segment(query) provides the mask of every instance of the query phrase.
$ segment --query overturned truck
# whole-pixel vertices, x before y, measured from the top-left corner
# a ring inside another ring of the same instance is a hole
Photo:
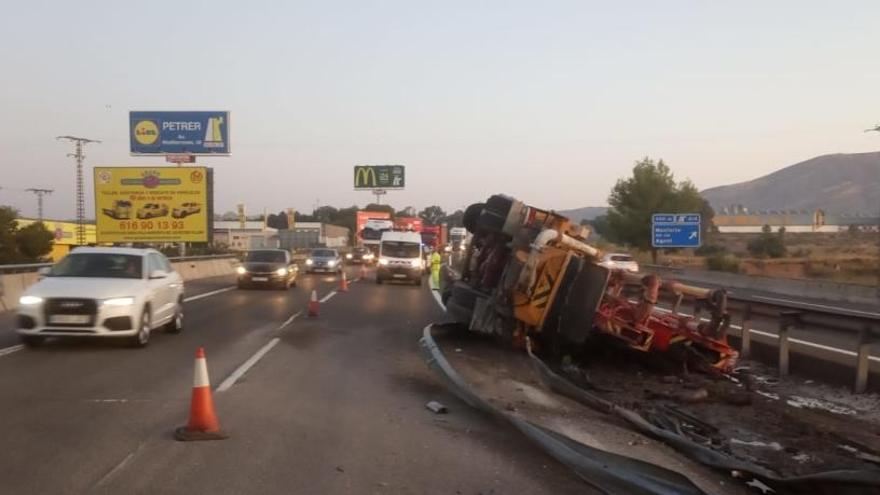
[[[494,335],[524,348],[528,342],[546,356],[557,357],[577,352],[596,333],[611,337],[630,348],[648,353],[664,353],[693,367],[712,372],[729,372],[733,367],[739,354],[727,344],[727,330],[730,319],[726,309],[726,293],[722,290],[710,290],[662,280],[654,275],[639,275],[598,265],[599,251],[585,242],[587,233],[585,228],[554,212],[533,207],[503,195],[493,195],[484,203],[473,204],[465,211],[464,224],[473,237],[462,262],[460,277],[444,289],[443,298],[450,316],[473,331]],[[686,316],[656,308],[660,291],[697,298],[709,311],[709,318]]]

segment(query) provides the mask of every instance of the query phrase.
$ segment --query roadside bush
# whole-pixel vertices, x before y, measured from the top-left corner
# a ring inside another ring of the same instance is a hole
[[[724,253],[716,253],[706,259],[708,270],[721,271],[733,273],[739,273],[740,265],[739,260],[734,256]]]
[[[787,252],[782,236],[765,233],[749,242],[747,248],[750,254],[757,257],[761,257],[780,258],[785,256]]]
[[[705,244],[695,249],[694,254],[698,256],[710,256],[727,252],[727,248],[723,245],[709,244]]]

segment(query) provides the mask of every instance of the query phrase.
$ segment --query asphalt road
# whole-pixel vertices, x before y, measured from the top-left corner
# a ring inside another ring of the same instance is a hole
[[[186,328],[181,335],[155,335],[146,349],[135,349],[110,341],[57,341],[36,349],[22,349],[0,355],[0,480],[0,493],[442,493],[446,494],[557,493],[591,493],[590,489],[565,468],[537,450],[514,431],[475,412],[449,394],[427,368],[417,346],[422,327],[443,317],[426,286],[376,285],[371,277],[352,284],[349,292],[331,295],[338,283],[334,276],[306,275],[290,291],[215,291],[231,285],[231,279],[190,282],[187,295],[214,293],[186,303]],[[232,437],[224,441],[183,443],[173,440],[173,429],[186,423],[192,382],[194,350],[204,345],[214,389],[224,383],[225,390],[213,394],[220,422]],[[312,288],[325,300],[318,318],[306,318],[304,310]],[[9,315],[0,315],[0,350],[16,344],[9,330]],[[267,353],[233,383],[231,379],[247,360],[268,347]],[[451,408],[448,415],[435,415],[423,407],[430,400],[438,400]]]

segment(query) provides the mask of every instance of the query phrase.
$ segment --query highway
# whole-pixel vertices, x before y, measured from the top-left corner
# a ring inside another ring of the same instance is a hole
[[[335,276],[303,275],[290,291],[238,291],[229,277],[187,283],[186,327],[182,335],[155,335],[147,349],[134,349],[112,341],[49,342],[35,349],[17,347],[10,314],[0,314],[0,434],[4,440],[0,460],[3,493],[452,493],[592,493],[588,486],[508,427],[483,417],[450,394],[427,368],[417,343],[424,325],[443,318],[427,286],[375,285],[371,275],[352,284],[349,292],[335,293],[338,283]],[[222,441],[184,443],[173,440],[172,431],[186,422],[193,376],[193,356],[198,345],[205,348],[218,417],[231,438]],[[305,317],[308,296],[313,288],[324,301],[318,318]],[[449,415],[435,415],[424,407],[432,399],[449,406]],[[357,279],[358,269],[348,269],[352,279]]]

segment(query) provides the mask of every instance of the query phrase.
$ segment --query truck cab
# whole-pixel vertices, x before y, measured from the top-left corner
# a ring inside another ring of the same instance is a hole
[[[422,257],[423,247],[421,237],[418,233],[410,232],[383,232],[379,245],[379,255],[376,276],[377,285],[387,280],[393,280],[410,281],[420,286],[425,269],[425,263]]]

